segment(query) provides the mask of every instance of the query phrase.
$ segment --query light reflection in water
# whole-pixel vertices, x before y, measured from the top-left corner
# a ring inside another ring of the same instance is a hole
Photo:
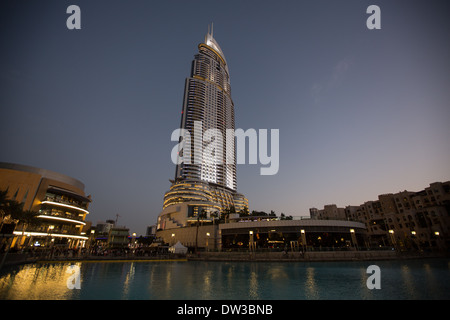
[[[252,299],[260,299],[259,294],[258,279],[257,272],[256,274],[255,270],[252,270],[249,277],[249,298]]]
[[[212,287],[212,279],[211,279],[213,275],[211,274],[213,273],[212,270],[208,270],[208,271],[204,273],[203,278],[203,286],[202,295],[204,299],[210,299],[212,292],[213,288]]]
[[[35,300],[58,299],[70,299],[74,292],[67,287],[67,281],[72,274],[66,272],[67,268],[72,264],[64,262],[63,264],[47,265],[33,264],[24,266],[17,271],[5,275],[0,278],[0,299],[24,299]],[[80,267],[81,263],[77,263],[76,265]]]
[[[135,264],[132,262],[129,267],[129,269],[126,275],[123,287],[123,299],[127,299],[130,292],[130,286],[134,279],[135,269]],[[124,267],[126,266],[125,264]]]
[[[0,276],[0,299],[225,299],[253,300],[258,299],[440,299],[450,299],[450,265],[446,259],[433,262],[395,261],[386,262],[378,261],[381,271],[381,290],[369,290],[366,285],[367,276],[366,269],[371,263],[356,262],[336,263],[300,263],[192,262],[80,263],[81,279],[81,289],[67,289],[67,281],[71,274],[65,273],[70,263],[36,264],[20,266],[3,270]]]
[[[417,299],[416,294],[416,289],[414,283],[414,279],[412,275],[411,276],[411,271],[409,267],[407,265],[403,265],[401,268],[401,275],[403,280],[403,284],[410,299]]]
[[[306,270],[305,292],[307,300],[308,299],[319,299],[319,295],[317,285],[316,287],[315,274],[315,269],[309,266]]]

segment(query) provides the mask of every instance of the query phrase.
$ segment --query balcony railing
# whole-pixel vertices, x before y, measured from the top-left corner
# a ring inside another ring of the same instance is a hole
[[[41,214],[37,217],[39,218],[57,221],[64,222],[79,224],[85,225],[87,223],[83,222],[83,217],[81,217],[77,215],[72,214],[68,214],[63,211],[53,209],[51,210],[41,210],[40,212]]]
[[[67,201],[51,197],[45,197],[41,204],[47,204],[64,207],[73,209],[78,210],[84,212],[88,214],[90,212],[84,208],[82,208],[79,204],[75,202]]]

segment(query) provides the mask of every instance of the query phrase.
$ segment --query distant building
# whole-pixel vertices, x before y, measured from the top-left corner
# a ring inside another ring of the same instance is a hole
[[[147,226],[146,233],[145,235],[148,236],[155,236],[156,234],[156,225],[150,225],[152,226]]]
[[[344,208],[339,208],[334,204],[329,204],[331,205],[326,205],[325,204],[324,209],[320,210],[316,208],[311,208],[310,210],[310,214],[312,219],[327,219],[344,220],[346,219],[345,210]]]
[[[129,229],[125,227],[114,227],[110,229],[108,237],[108,247],[113,248],[123,248],[128,246],[129,242],[130,242],[128,238],[129,234]]]
[[[63,246],[71,248],[85,245],[85,241],[89,238],[81,232],[86,224],[85,219],[87,214],[89,214],[88,207],[91,202],[91,196],[86,196],[84,191],[85,187],[83,183],[78,180],[68,176],[48,170],[17,164],[0,162],[0,189],[7,191],[8,198],[23,204],[23,210],[31,210],[39,213],[38,218],[39,224],[34,226],[24,226],[19,223],[12,232],[15,236],[11,245],[18,247],[34,245],[45,246]]]
[[[310,215],[311,219],[318,219],[319,214],[319,210],[316,208],[310,208],[309,211],[310,211]]]
[[[115,224],[114,220],[108,220],[105,222],[100,222],[102,221],[97,222],[96,229],[96,234],[99,235],[108,235],[110,231],[115,225]]]

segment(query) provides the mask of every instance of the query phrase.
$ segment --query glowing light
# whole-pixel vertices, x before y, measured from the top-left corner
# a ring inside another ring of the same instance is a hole
[[[38,218],[50,219],[62,221],[65,221],[79,224],[86,225],[86,223],[78,220],[71,219],[58,217],[52,216],[43,215],[39,215]]]
[[[14,231],[13,234],[18,235],[35,236],[44,236],[58,237],[65,238],[82,239],[86,240],[89,238],[85,236],[70,235],[64,234],[56,234],[52,233],[51,236],[49,233],[35,232],[23,232],[22,234],[22,231]]]
[[[46,200],[46,201],[41,202],[41,204],[50,204],[54,205],[59,206],[70,208],[82,211],[88,214],[89,214],[89,211],[86,210],[75,206],[65,204]]]

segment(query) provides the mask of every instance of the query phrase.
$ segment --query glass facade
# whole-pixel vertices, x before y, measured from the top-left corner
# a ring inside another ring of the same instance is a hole
[[[222,230],[222,249],[247,249],[253,245],[254,249],[297,250],[313,250],[317,249],[324,250],[340,250],[361,247],[365,247],[366,243],[367,234],[365,229],[358,229],[339,226],[317,226],[303,227],[286,226],[282,227],[269,227],[225,229]]]

